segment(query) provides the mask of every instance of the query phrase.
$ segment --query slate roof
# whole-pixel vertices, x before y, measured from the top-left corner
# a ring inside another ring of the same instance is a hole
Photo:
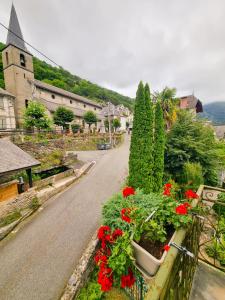
[[[7,91],[1,88],[0,89],[0,95],[9,96],[14,98],[16,97]]]
[[[39,161],[35,159],[27,153],[11,142],[8,140],[4,138],[0,139],[0,174],[3,174],[15,171],[17,171],[30,168],[36,166],[40,165]]]
[[[23,37],[21,29],[19,23],[15,8],[13,4],[12,5],[10,18],[9,25],[9,30],[8,32],[6,45],[10,45],[8,44],[14,45],[19,48],[27,52],[28,51],[23,40]]]
[[[86,98],[68,91],[62,89],[51,85],[41,81],[37,80],[34,80],[30,82],[35,85],[35,86],[39,88],[44,89],[53,93],[55,93],[81,102],[87,104],[89,104],[96,107],[101,108],[102,108],[102,105],[95,102]]]
[[[52,113],[54,113],[59,106],[62,106],[67,108],[73,111],[74,115],[78,117],[83,117],[83,115],[87,111],[79,108],[75,108],[71,106],[71,107],[69,106],[61,105],[57,103],[43,99],[44,98],[34,98],[35,101],[40,102]],[[100,114],[96,113],[97,117],[100,119],[102,119],[102,116]]]
[[[202,102],[197,98],[193,95],[190,95],[186,96],[180,97],[181,103],[180,101],[180,106],[181,108],[190,109],[196,109],[197,112],[202,112],[203,110],[202,106]]]

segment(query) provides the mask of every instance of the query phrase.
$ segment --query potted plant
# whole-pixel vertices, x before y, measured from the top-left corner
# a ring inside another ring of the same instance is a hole
[[[170,244],[174,239],[177,229],[188,226],[192,221],[192,216],[189,212],[192,208],[188,200],[198,197],[197,194],[190,190],[185,193],[187,199],[178,201],[175,193],[172,188],[172,185],[168,183],[164,187],[164,201],[160,202],[151,214],[144,220],[140,220],[135,224],[132,244],[134,251],[134,256],[136,261],[136,265],[147,275],[154,276],[163,262],[170,247]]]

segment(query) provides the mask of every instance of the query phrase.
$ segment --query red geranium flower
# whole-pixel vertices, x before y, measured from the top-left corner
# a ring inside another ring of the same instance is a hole
[[[98,282],[101,286],[101,290],[105,292],[110,290],[112,286],[113,282],[113,280],[112,269],[105,266],[103,266],[102,268],[101,266],[98,276]]]
[[[184,204],[180,204],[180,205],[176,207],[176,213],[180,215],[186,215],[188,211],[187,210],[186,206]]]
[[[123,231],[120,229],[115,229],[113,233],[112,234],[112,239],[115,240],[118,238],[118,237],[123,235]]]
[[[191,190],[187,190],[185,193],[185,197],[188,199],[196,199],[200,197],[194,192],[194,191],[190,189]]]
[[[122,194],[123,192],[123,197],[125,198],[131,195],[134,195],[135,193],[135,189],[132,187],[126,187],[124,188]]]
[[[130,287],[134,284],[135,280],[135,278],[131,269],[130,270],[129,268],[128,273],[127,275],[122,275],[121,278],[121,288]]]
[[[169,245],[165,245],[164,247],[164,251],[169,251],[170,247]]]
[[[105,236],[107,231],[110,231],[110,227],[108,226],[101,226],[98,231],[98,235],[97,233],[98,239],[102,240],[103,239],[104,239]]]
[[[125,222],[130,223],[131,221],[131,217],[130,219],[129,215],[131,211],[131,209],[129,208],[123,208],[121,211],[121,216],[122,220],[127,221]]]
[[[165,189],[171,189],[172,188],[172,184],[170,183],[166,183],[164,186]]]
[[[165,189],[163,193],[163,195],[167,196],[171,196],[171,192],[170,189]]]

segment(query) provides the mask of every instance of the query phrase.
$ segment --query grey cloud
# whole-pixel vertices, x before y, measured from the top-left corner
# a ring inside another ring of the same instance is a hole
[[[122,0],[64,0],[14,0],[24,36],[30,42],[64,67],[73,73],[97,83],[134,97],[137,85],[140,80],[149,82],[153,90],[158,90],[166,86],[177,87],[179,95],[183,93],[192,93],[193,89],[196,95],[205,102],[217,100],[225,100],[224,76],[225,70],[225,23],[224,18],[225,0],[171,0]],[[8,0],[1,0],[0,18],[4,23],[8,23],[10,4]],[[1,28],[0,39],[5,39],[5,34]]]

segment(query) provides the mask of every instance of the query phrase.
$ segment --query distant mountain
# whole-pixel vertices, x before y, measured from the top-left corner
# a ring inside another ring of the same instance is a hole
[[[211,121],[215,124],[219,125],[220,124],[225,124],[225,102],[215,102],[211,103],[203,105],[203,113],[199,114],[200,116],[201,117],[206,118]]]
[[[102,87],[87,80],[82,79],[76,75],[74,75],[67,71],[62,68],[54,67],[49,64],[34,57],[33,59],[34,69],[34,74],[36,79],[40,80],[55,86],[74,93],[83,96],[101,103],[111,102],[116,105],[122,104],[132,110],[134,103],[134,99],[120,94],[116,92]],[[0,87],[4,88],[4,81],[2,59],[2,54],[1,56],[2,49],[6,46],[0,42]]]

